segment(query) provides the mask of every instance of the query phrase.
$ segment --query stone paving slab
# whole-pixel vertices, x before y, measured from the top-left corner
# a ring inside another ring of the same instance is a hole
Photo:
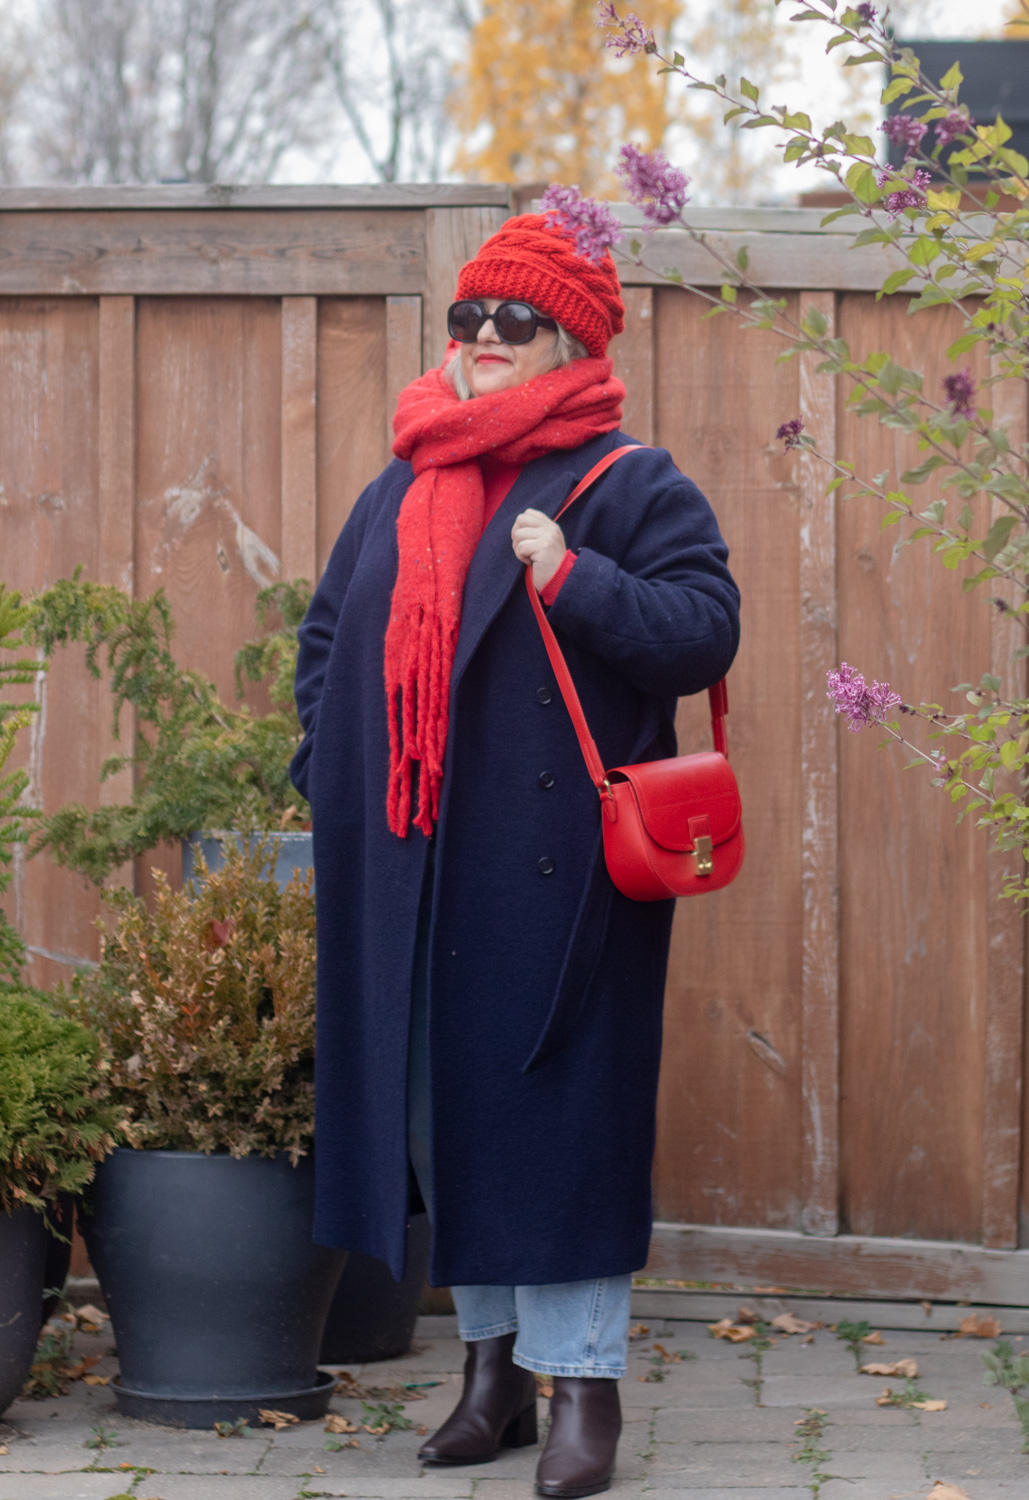
[[[834,1476],[822,1485],[819,1500],[925,1500],[936,1477],[957,1485],[972,1500],[1029,1500],[1029,1457],[1021,1453],[1023,1434],[1008,1396],[982,1384],[981,1354],[993,1346],[989,1341],[942,1339],[936,1333],[884,1330],[884,1344],[868,1346],[866,1363],[916,1357],[923,1390],[949,1403],[941,1414],[874,1405],[884,1383],[902,1390],[904,1381],[858,1375],[850,1350],[827,1329],[817,1331],[812,1344],[782,1336],[760,1355],[760,1375],[753,1348],[712,1339],[705,1325],[655,1322],[631,1345],[629,1370],[622,1384],[624,1428],[613,1500],[811,1500],[810,1468],[797,1461],[797,1424],[812,1407],[824,1413],[822,1470]],[[213,1432],[175,1430],[119,1417],[110,1389],[75,1383],[63,1398],[15,1402],[0,1426],[0,1500],[110,1500],[127,1492],[135,1500],[318,1500],[530,1500],[539,1447],[505,1452],[493,1463],[452,1470],[420,1465],[421,1426],[433,1432],[458,1399],[464,1355],[453,1316],[421,1319],[411,1356],[377,1365],[344,1367],[366,1388],[439,1381],[403,1407],[414,1427],[378,1437],[359,1432],[359,1448],[328,1451],[324,1422],[297,1424],[278,1433],[264,1427],[245,1438],[219,1439]],[[77,1352],[101,1354],[100,1373],[116,1373],[109,1333],[76,1336]],[[356,1423],[365,1418],[360,1400],[336,1396],[332,1408]],[[98,1452],[84,1446],[101,1425],[118,1445]],[[540,1399],[540,1434],[545,1432],[547,1401]]]

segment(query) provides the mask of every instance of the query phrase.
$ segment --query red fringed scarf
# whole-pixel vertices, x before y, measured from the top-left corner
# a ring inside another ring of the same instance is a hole
[[[397,522],[399,565],[386,635],[384,665],[390,739],[387,821],[392,832],[405,838],[412,818],[412,766],[420,763],[416,826],[429,836],[437,820],[448,726],[449,683],[459,630],[465,577],[483,528],[484,494],[478,456],[488,452],[505,462],[522,465],[556,449],[573,449],[619,425],[625,388],[612,374],[612,362],[606,357],[580,359],[497,394],[461,401],[440,368],[412,382],[401,394],[394,420],[394,454],[412,463],[415,476],[402,501]]]

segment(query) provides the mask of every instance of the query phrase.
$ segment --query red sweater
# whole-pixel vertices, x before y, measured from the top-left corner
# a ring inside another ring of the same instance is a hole
[[[479,461],[483,476],[485,497],[484,531],[500,507],[521,471],[521,465],[505,463],[489,455],[483,455]],[[567,549],[565,555],[556,573],[539,593],[544,605],[551,606],[555,600],[576,559],[576,554]]]

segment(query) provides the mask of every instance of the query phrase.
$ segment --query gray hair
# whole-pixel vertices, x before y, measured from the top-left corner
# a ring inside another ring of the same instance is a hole
[[[578,358],[587,357],[588,351],[582,343],[559,324],[552,359],[543,371],[560,368]],[[459,349],[447,363],[444,369],[444,373],[454,387],[459,399],[464,400],[470,399],[472,394],[461,368]]]

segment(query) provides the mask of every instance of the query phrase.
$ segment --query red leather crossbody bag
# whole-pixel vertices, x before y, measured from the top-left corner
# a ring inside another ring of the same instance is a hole
[[[604,850],[608,872],[617,889],[632,900],[648,901],[693,895],[724,888],[736,877],[743,862],[744,844],[739,789],[728,759],[725,719],[728,704],[725,678],[708,689],[712,719],[713,751],[604,769],[559,644],[526,567],[526,586],[555,676],[577,734],[587,768],[601,799]],[[616,460],[640,445],[633,444],[610,452],[581,480],[554,519],[558,519]]]

